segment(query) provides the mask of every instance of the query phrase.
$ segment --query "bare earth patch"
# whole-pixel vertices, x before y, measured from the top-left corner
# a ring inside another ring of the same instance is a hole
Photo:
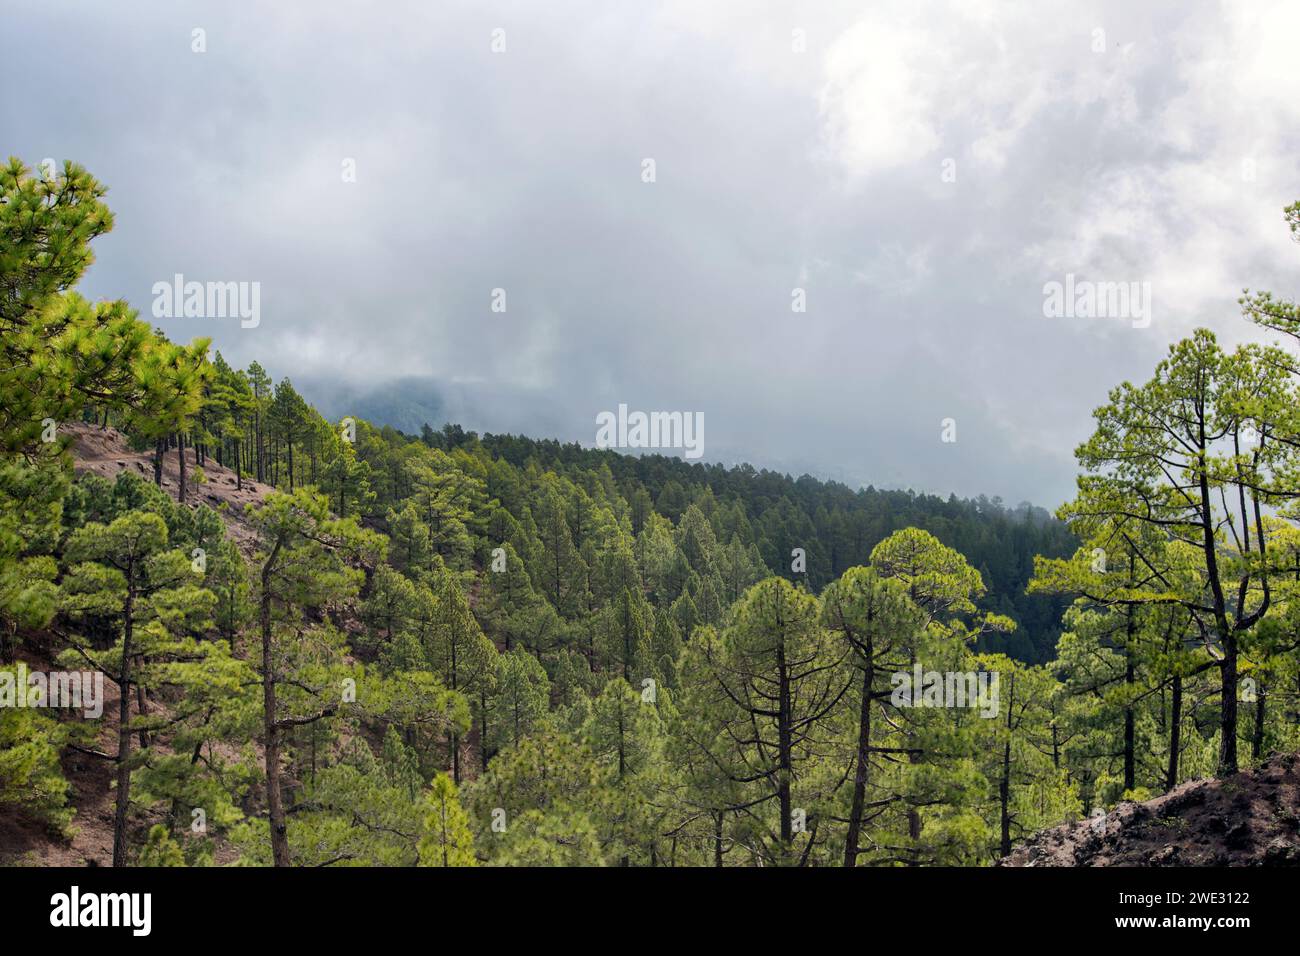
[[[1256,769],[1222,779],[1190,781],[1149,802],[1120,804],[1103,819],[1082,821],[1039,832],[998,865],[1014,866],[1300,866],[1300,758],[1294,754],[1275,756]]]
[[[188,486],[186,500],[189,505],[203,504],[220,511],[225,519],[228,537],[247,553],[253,549],[254,537],[245,514],[245,505],[260,503],[273,488],[246,478],[239,489],[234,470],[217,464],[212,457],[203,466],[196,466],[193,449],[186,449]],[[76,474],[95,474],[113,481],[123,471],[130,471],[147,480],[153,480],[153,452],[131,450],[125,436],[115,429],[80,423],[62,425],[62,430],[74,438],[70,448]],[[177,451],[171,450],[163,457],[162,488],[175,498],[179,485],[179,465]],[[195,481],[195,467],[201,467],[206,479],[202,484]]]
[[[113,761],[67,749],[61,763],[70,785],[69,802],[77,810],[67,838],[50,832],[48,828],[17,813],[0,812],[0,866],[27,865],[52,866],[111,866],[115,793]],[[273,487],[245,479],[239,489],[233,469],[218,465],[211,457],[202,467],[206,482],[194,482],[194,451],[187,450],[188,489],[187,505],[205,504],[221,513],[229,538],[248,554],[252,552],[256,540],[245,514],[245,505],[260,503]],[[119,430],[72,422],[61,429],[74,438],[70,446],[76,474],[94,474],[111,480],[128,470],[147,480],[153,481],[153,453],[134,451]],[[98,721],[98,735],[91,748],[110,754],[116,752],[119,696],[115,683],[104,680],[104,713]],[[43,647],[39,635],[29,635],[27,651],[18,655],[33,669],[46,670],[52,668],[53,647]],[[174,449],[164,457],[162,488],[174,498],[179,485],[179,463]],[[133,825],[143,830],[158,820],[136,813]],[[217,862],[228,862],[233,855],[227,847],[218,846]],[[166,704],[151,699],[151,713],[167,713]],[[143,838],[142,832],[131,835],[135,847]]]

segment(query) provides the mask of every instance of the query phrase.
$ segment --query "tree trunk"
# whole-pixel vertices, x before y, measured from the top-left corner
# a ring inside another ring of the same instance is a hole
[[[1238,652],[1236,636],[1227,618],[1227,604],[1224,594],[1217,561],[1216,529],[1212,520],[1213,510],[1210,497],[1208,470],[1206,466],[1207,452],[1206,425],[1203,416],[1198,425],[1198,478],[1202,539],[1201,548],[1205,557],[1207,578],[1210,586],[1217,632],[1222,643],[1224,656],[1221,662],[1221,693],[1220,724],[1221,739],[1217,775],[1221,777],[1236,773],[1238,769],[1237,740],[1237,658]]]
[[[861,823],[869,770],[868,765],[870,742],[871,694],[875,668],[869,664],[864,670],[859,718],[859,729],[855,773],[845,850],[844,867],[856,867],[856,860],[859,850]],[[870,658],[870,644],[866,655]]]
[[[1010,681],[1008,705],[1005,727],[1007,736],[1004,743],[1002,772],[999,786],[1001,834],[1000,849],[1002,858],[1008,856],[1011,851],[1011,838],[1010,831],[1011,817],[1009,807],[1011,784],[1011,749],[1012,715],[1014,704],[1014,686],[1015,682],[1013,673]]]
[[[784,851],[787,855],[792,848],[793,836],[791,781],[793,768],[792,753],[791,702],[784,639],[777,646],[778,683],[778,798],[781,817],[780,824],[780,836]]]
[[[280,779],[278,728],[276,724],[276,695],[272,648],[271,602],[270,579],[274,558],[279,549],[278,545],[264,567],[262,577],[261,616],[262,660],[264,699],[265,763],[267,783],[267,800],[274,865],[278,867],[290,866],[290,859],[286,822],[282,802]]]
[[[1237,696],[1238,674],[1237,670],[1238,658],[1238,650],[1235,635],[1226,635],[1224,639],[1224,655],[1221,665],[1221,718],[1220,729],[1221,737],[1218,773],[1221,777],[1236,773],[1238,769],[1237,726],[1238,708]]]
[[[480,695],[480,761],[482,771],[486,772],[488,764],[488,735],[486,689],[485,683],[481,688]]]
[[[1263,754],[1266,711],[1267,686],[1261,678],[1258,683],[1255,706],[1254,723],[1252,738],[1252,759],[1257,762]]]
[[[1125,646],[1125,790],[1128,791],[1137,786],[1138,774],[1136,770],[1134,701],[1133,703],[1135,670],[1134,663],[1134,634],[1137,625],[1134,619],[1134,610],[1130,606],[1126,627],[1127,640]],[[1128,558],[1128,579],[1133,580],[1135,558]]]
[[[130,781],[129,759],[131,750],[131,738],[129,727],[130,693],[131,679],[130,671],[133,636],[133,624],[134,586],[129,583],[123,609],[124,621],[122,655],[119,676],[119,725],[117,763],[117,788],[114,824],[112,867],[127,867],[127,813],[129,805]],[[128,581],[134,577],[134,568],[128,568]]]
[[[908,808],[907,814],[908,834],[910,842],[907,866],[918,866],[917,853],[917,847],[922,829],[919,810],[913,806]],[[915,753],[909,752],[907,757],[909,765],[917,763],[917,757]],[[917,659],[913,652],[910,656],[909,670],[915,667]]]
[[[1177,785],[1181,742],[1181,722],[1183,703],[1182,675],[1177,675],[1173,678],[1171,703],[1169,756],[1165,781],[1165,790],[1168,791]]]
[[[177,499],[178,503],[184,504],[187,490],[187,473],[184,450],[185,451],[184,434],[177,434],[177,452],[179,471],[178,496]]]
[[[144,688],[138,682],[135,687],[137,703],[137,718],[144,718],[148,713],[146,695]],[[149,739],[147,731],[143,728],[140,728],[137,735],[140,748],[146,748],[149,744]]]

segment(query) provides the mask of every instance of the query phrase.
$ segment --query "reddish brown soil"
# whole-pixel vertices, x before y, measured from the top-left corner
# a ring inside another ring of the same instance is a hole
[[[111,865],[114,805],[114,763],[110,760],[67,750],[62,763],[64,773],[70,784],[69,802],[77,811],[69,831],[70,839],[51,832],[46,826],[13,812],[0,813],[0,865],[75,866]],[[120,695],[113,681],[105,680],[103,687],[103,715],[93,723],[100,729],[96,741],[88,747],[107,753],[116,752]],[[51,668],[51,661],[30,648],[16,655],[33,670],[45,670]]]
[[[71,785],[68,802],[77,809],[67,837],[52,832],[45,826],[14,812],[0,813],[0,866],[27,865],[50,866],[110,866],[115,794],[113,761],[68,749],[62,762],[65,775]],[[245,505],[259,503],[273,488],[245,479],[242,489],[236,487],[236,473],[210,459],[202,468],[206,481],[194,482],[194,451],[187,450],[188,489],[187,504],[205,504],[221,512],[230,538],[247,552],[252,550],[255,538],[245,516]],[[73,422],[62,429],[74,438],[70,448],[77,474],[95,474],[111,480],[128,469],[148,480],[153,480],[153,453],[132,451],[125,437],[115,429]],[[104,714],[95,722],[99,735],[88,748],[112,755],[117,747],[119,693],[114,682],[104,681]],[[46,635],[28,635],[18,656],[36,671],[52,668],[53,649]],[[179,485],[179,464],[175,450],[165,455],[162,488],[174,496]],[[161,820],[141,819],[137,812],[133,824],[143,829]],[[149,703],[152,714],[166,713],[167,707],[156,700]],[[232,855],[227,847],[218,847],[217,860],[223,863]],[[132,834],[133,847],[143,842],[143,832]]]
[[[245,479],[238,488],[235,472],[210,458],[201,468],[205,481],[195,482],[195,452],[187,448],[187,504],[203,504],[221,511],[226,522],[228,536],[244,550],[252,550],[253,534],[245,515],[245,505],[260,503],[273,487]],[[62,425],[63,432],[73,437],[71,448],[76,474],[95,474],[112,480],[124,471],[131,471],[148,480],[153,478],[153,453],[131,450],[125,437],[115,429],[80,423]],[[171,450],[163,457],[162,488],[175,498],[179,487],[179,461],[177,451]]]
[[[1011,853],[1000,865],[1023,866],[1300,866],[1300,757],[1291,754],[1275,756],[1258,768],[1221,779],[1188,782],[1159,797],[1140,803],[1122,803],[1102,819],[1083,821],[1042,831]]]

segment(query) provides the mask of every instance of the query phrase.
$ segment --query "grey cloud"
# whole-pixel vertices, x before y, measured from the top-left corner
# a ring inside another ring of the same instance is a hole
[[[387,4],[278,3],[266,11],[196,3],[139,4],[113,10],[57,1],[10,11],[0,48],[5,145],[32,165],[45,156],[78,159],[107,184],[119,224],[100,244],[86,289],[97,297],[125,297],[147,315],[152,283],[173,276],[260,281],[263,319],[256,331],[197,319],[161,322],[173,338],[210,335],[230,360],[290,376],[327,412],[383,406],[409,428],[426,410],[476,428],[592,442],[597,412],[618,406],[704,411],[707,458],[809,471],[854,482],[1057,504],[1072,488],[1072,452],[1111,384],[1146,374],[1169,343],[1197,323],[1245,336],[1232,301],[1243,284],[1286,287],[1290,251],[1279,219],[1298,136],[1286,84],[1273,96],[1266,81],[1271,48],[1255,50],[1231,9],[1204,2],[1151,12],[1130,3],[943,7],[832,5],[793,17],[778,4]],[[1043,318],[1042,285],[1069,270],[1098,279],[1152,279],[1158,299],[1153,327]],[[1215,92],[1210,57],[1245,64],[1235,107]],[[1234,176],[1243,151],[1259,157],[1256,180]],[[807,314],[789,311],[793,287],[807,288]],[[958,421],[957,444],[939,442],[944,417]],[[208,52],[190,53],[190,30],[206,29]],[[790,52],[791,28],[807,30],[807,53]],[[492,28],[506,29],[507,53],[490,53]],[[656,159],[658,182],[639,181],[642,158]],[[884,35],[889,56],[870,58],[862,48]],[[506,288],[508,312],[491,313],[489,295]],[[356,159],[357,183],[340,181],[343,158]],[[1106,29],[1107,53],[1089,48],[1095,27]],[[939,177],[946,157],[957,160],[957,183]],[[1290,23],[1284,4],[1258,15]]]

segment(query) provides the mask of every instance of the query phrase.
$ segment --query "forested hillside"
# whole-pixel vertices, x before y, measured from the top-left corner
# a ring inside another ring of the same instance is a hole
[[[1072,534],[1046,511],[1024,503],[1010,510],[998,498],[969,500],[870,488],[855,491],[842,484],[754,469],[748,465],[729,468],[657,455],[629,455],[507,435],[476,436],[450,424],[439,431],[425,426],[420,439],[431,447],[446,449],[483,447],[492,456],[522,469],[532,462],[585,486],[587,473],[608,471],[628,506],[634,534],[639,534],[651,510],[677,524],[693,502],[703,509],[720,541],[727,544],[734,533],[745,544],[755,543],[765,568],[818,592],[849,568],[866,562],[874,546],[894,531],[910,527],[925,529],[962,554],[980,571],[987,593],[977,602],[979,607],[1007,615],[1018,623],[1015,632],[985,635],[980,648],[1005,653],[1028,662],[1044,662],[1053,655],[1065,602],[1058,598],[1026,593],[1035,555],[1066,556],[1079,545]],[[794,548],[806,551],[805,571],[792,572]]]
[[[52,845],[66,845],[81,822],[68,768],[93,763],[111,782],[112,865],[903,865],[992,863],[1023,835],[1238,764],[1238,738],[1253,760],[1297,744],[1295,588],[1300,587],[1300,543],[1288,518],[1297,435],[1291,360],[1282,350],[1251,346],[1225,356],[1206,332],[1177,345],[1148,386],[1117,388],[1081,454],[1080,495],[1056,519],[1033,509],[839,485],[782,475],[429,427],[417,438],[359,420],[325,421],[290,384],[256,364],[236,370],[203,339],[175,345],[122,302],[89,303],[72,289],[91,261],[89,242],[113,226],[100,185],[75,163],[48,179],[11,160],[0,178],[0,453],[0,667],[13,696],[20,669],[101,672],[109,685],[103,718],[38,706],[0,707],[0,819],[44,826]],[[96,432],[147,467],[72,468],[71,439]],[[1275,325],[1295,327],[1294,306],[1251,300]],[[0,849],[0,862],[41,861],[41,848]],[[218,472],[223,483],[250,497],[204,493]]]

